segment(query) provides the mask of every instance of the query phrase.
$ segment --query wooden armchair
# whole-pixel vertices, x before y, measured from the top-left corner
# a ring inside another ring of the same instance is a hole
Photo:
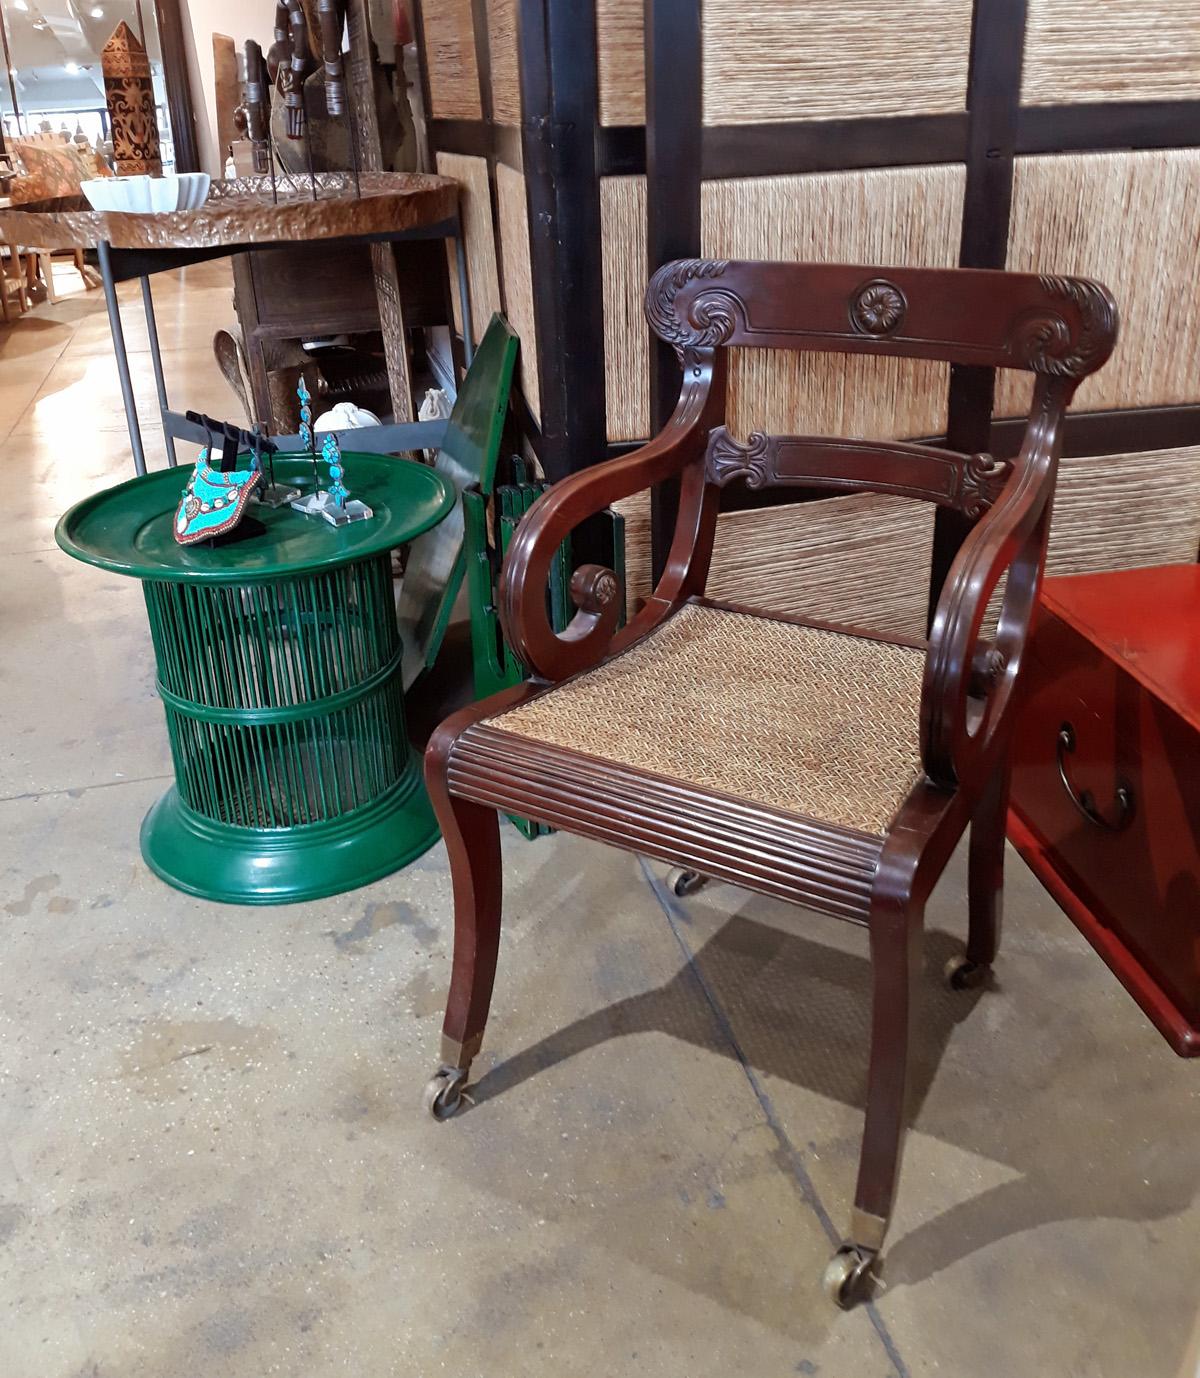
[[[439,1119],[457,1110],[487,1020],[500,931],[501,877],[497,809],[522,815],[867,926],[874,983],[865,1129],[850,1235],[826,1269],[826,1290],[844,1307],[861,1296],[888,1228],[904,1130],[908,1050],[925,901],[970,822],[968,945],[947,974],[957,988],[979,982],[995,957],[1000,913],[1012,700],[1043,565],[1064,413],[1079,382],[1109,357],[1118,313],[1107,289],[1089,280],[996,272],[688,260],[665,265],[649,283],[645,307],[652,329],[679,352],[685,380],[669,425],[645,447],[562,480],[524,517],[508,556],[500,588],[505,632],[533,678],[449,718],[430,741],[425,770],[452,864],[456,938],[440,1068],[426,1090],[426,1106]],[[955,509],[973,523],[943,587],[928,643],[721,605],[704,598],[721,486],[736,480],[756,489],[772,485],[899,494]],[[743,444],[725,430],[727,346],[891,355],[1033,371],[1035,394],[1021,452],[1012,463],[917,444],[754,434]],[[557,636],[548,622],[544,589],[555,550],[576,524],[618,499],[678,476],[679,514],[664,574],[642,609],[618,632],[619,584],[612,571],[587,565],[573,575],[574,621]],[[1005,578],[995,634],[983,632],[989,598]]]

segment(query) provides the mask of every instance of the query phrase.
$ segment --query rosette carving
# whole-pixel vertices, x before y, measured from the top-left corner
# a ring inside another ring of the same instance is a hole
[[[963,466],[960,499],[961,509],[968,518],[977,519],[995,503],[1013,467],[1009,461],[996,459],[985,452],[966,456]]]
[[[744,479],[750,488],[757,489],[766,486],[772,475],[771,463],[773,451],[770,437],[760,432],[752,432],[746,445],[742,445],[732,437],[723,426],[714,431],[707,455],[707,477],[719,487],[738,479]]]
[[[682,361],[689,350],[718,347],[733,334],[739,315],[744,315],[744,305],[735,293],[723,287],[705,288],[690,296],[685,313],[681,313],[676,302],[677,295],[692,281],[720,278],[728,266],[725,260],[689,259],[666,264],[655,273],[648,284],[645,302],[645,312],[650,326],[661,339],[671,344]]]
[[[1035,371],[1057,377],[1081,378],[1098,368],[1111,351],[1117,328],[1117,312],[1109,293],[1099,284],[1089,279],[1042,275],[1038,282],[1048,295],[1075,305],[1079,320],[1078,331],[1072,328],[1065,316],[1048,309],[1035,309],[1024,316],[1015,327],[1012,346],[1016,358]]]
[[[874,279],[860,288],[850,304],[850,317],[852,325],[861,333],[878,337],[892,333],[901,325],[907,310],[907,301],[900,288],[885,279]]]

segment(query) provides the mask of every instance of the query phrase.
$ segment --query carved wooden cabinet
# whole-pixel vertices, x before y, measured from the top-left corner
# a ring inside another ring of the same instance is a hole
[[[1036,874],[1180,1056],[1200,1055],[1200,566],[1191,564],[1054,579],[1046,582],[1037,624],[1027,650],[1028,666],[1014,752],[1009,836]]]

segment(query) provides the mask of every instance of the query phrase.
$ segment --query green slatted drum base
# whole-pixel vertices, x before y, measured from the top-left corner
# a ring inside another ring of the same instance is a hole
[[[394,608],[386,515],[339,530],[293,512],[251,508],[266,532],[226,547],[158,549],[163,565],[147,559],[136,571],[143,584],[175,771],[175,786],[154,806],[141,827],[142,854],[153,871],[176,888],[209,899],[240,903],[284,903],[335,894],[384,876],[429,849],[439,834],[407,737],[400,672],[402,651]],[[429,469],[387,458],[373,464],[409,480],[426,497],[427,526],[446,512],[453,495]],[[60,522],[59,542],[73,554],[103,527],[95,515],[76,516],[91,498]],[[362,481],[370,456],[355,456],[349,474],[359,493],[380,513],[380,490]],[[178,497],[184,470],[146,476],[168,497]],[[158,538],[143,521],[132,544],[157,548]],[[287,549],[287,560],[264,559],[271,547]],[[110,494],[148,483],[140,478]]]

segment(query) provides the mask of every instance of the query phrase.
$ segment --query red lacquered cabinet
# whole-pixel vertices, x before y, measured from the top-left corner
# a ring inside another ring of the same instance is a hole
[[[1015,741],[1009,836],[1026,861],[1180,1056],[1200,1055],[1200,566],[1190,564],[1047,580],[1030,644]]]

